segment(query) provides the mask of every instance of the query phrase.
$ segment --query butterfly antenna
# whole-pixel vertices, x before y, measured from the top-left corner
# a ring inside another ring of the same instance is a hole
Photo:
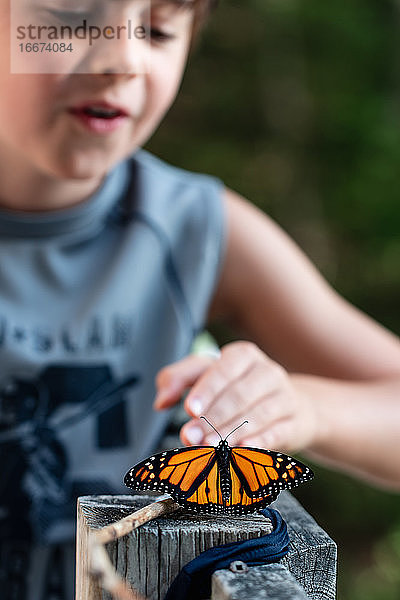
[[[222,437],[221,435],[216,429],[208,420],[205,416],[201,416],[200,418],[204,419],[216,433],[217,433],[221,440],[222,442]]]
[[[238,426],[233,430],[226,436],[225,441],[227,440],[230,435],[234,433],[234,432],[245,424],[246,424],[249,422],[246,420],[244,421]]]

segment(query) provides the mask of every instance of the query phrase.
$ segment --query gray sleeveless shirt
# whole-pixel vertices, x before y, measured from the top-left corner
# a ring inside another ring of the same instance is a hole
[[[2,474],[0,481],[0,539],[9,537],[18,519],[22,537],[49,542],[67,539],[73,529],[76,496],[91,493],[113,493],[124,491],[122,480],[125,470],[154,450],[166,425],[169,414],[151,410],[155,392],[154,379],[159,368],[188,354],[194,336],[202,327],[217,280],[223,252],[224,226],[221,182],[213,178],[179,170],[140,150],[114,168],[108,175],[97,193],[79,206],[67,210],[33,214],[0,211],[0,455]],[[26,522],[21,524],[21,515],[26,515]]]

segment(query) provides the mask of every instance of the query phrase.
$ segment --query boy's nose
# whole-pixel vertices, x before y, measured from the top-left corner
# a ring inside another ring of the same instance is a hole
[[[104,73],[137,75],[147,73],[150,68],[150,38],[151,7],[150,0],[138,0],[134,3],[125,3],[117,4],[113,2],[103,5],[100,21],[87,24],[86,49],[82,48],[83,52],[81,64],[77,69],[94,74],[104,74]]]
[[[149,45],[147,39],[124,39],[111,39],[98,40],[94,49],[88,54],[86,67],[92,74],[121,74],[140,75],[149,72],[150,66],[150,58]]]

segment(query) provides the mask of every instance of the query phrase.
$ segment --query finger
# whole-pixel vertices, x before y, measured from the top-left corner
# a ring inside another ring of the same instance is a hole
[[[180,438],[185,445],[209,445],[216,446],[222,438],[214,431],[205,441],[205,436],[204,431],[202,427],[203,421],[200,419],[192,419],[183,425],[180,432]]]
[[[184,391],[194,383],[210,366],[216,360],[209,356],[199,355],[189,355],[181,360],[167,366],[160,370],[156,377],[157,394],[153,406],[155,410],[162,410],[170,407],[179,401]]]
[[[232,446],[243,446],[262,447],[266,449],[280,450],[286,452],[300,449],[293,434],[293,423],[291,418],[278,418],[262,428],[255,426],[248,432],[246,423],[231,436],[229,436],[229,444]],[[204,434],[203,421],[199,419],[192,419],[183,426],[180,433],[181,440],[186,445],[217,445],[221,438],[214,432],[210,434]],[[245,434],[237,435],[239,431],[245,432]],[[225,439],[225,432],[221,437]]]
[[[269,426],[273,421],[289,415],[293,409],[293,400],[288,388],[288,377],[282,368],[271,361],[270,363],[261,362],[253,364],[247,372],[240,378],[229,384],[216,398],[205,413],[208,418],[224,437],[243,421],[248,420],[249,424],[237,431],[232,439],[239,439],[245,435],[247,431],[252,432],[260,429],[260,425]],[[205,432],[209,431],[205,423],[203,425]]]
[[[220,359],[213,364],[211,368],[200,377],[189,393],[185,401],[185,408],[190,415],[197,417],[208,412],[210,407],[224,390],[235,383],[239,379],[251,368],[254,361],[260,360],[261,352],[252,344],[245,342],[235,342],[226,346],[222,349]]]
[[[269,428],[258,432],[253,435],[247,437],[240,442],[242,446],[260,447],[265,449],[285,452],[286,453],[300,450],[300,449],[295,439],[293,427],[293,421],[290,419],[283,419],[283,420],[276,422]]]
[[[233,430],[244,422],[246,423],[228,436],[230,445],[242,445],[243,441],[255,436],[261,432],[267,430],[272,427],[278,422],[289,417],[291,412],[283,401],[281,397],[271,396],[265,396],[258,400],[251,406],[247,407],[246,410],[236,414],[234,418],[229,421],[221,428],[221,433],[222,437],[226,437]],[[203,441],[206,444],[210,443],[210,435],[206,434]],[[217,426],[219,432],[220,426]]]
[[[204,433],[199,419],[192,419],[183,425],[180,431],[180,438],[184,445],[199,445],[204,444]]]

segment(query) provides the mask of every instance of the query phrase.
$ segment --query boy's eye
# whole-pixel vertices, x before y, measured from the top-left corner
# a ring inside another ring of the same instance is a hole
[[[94,17],[94,13],[79,11],[68,11],[52,10],[48,10],[49,14],[56,18],[59,21],[63,23],[67,23],[71,25],[77,25],[82,24],[84,19],[93,21]]]
[[[81,25],[85,19],[92,23],[98,20],[99,15],[94,12],[74,11],[53,10],[48,10],[49,14],[60,22],[74,26],[75,25]],[[167,32],[158,27],[150,27],[149,30],[151,40],[159,43],[165,43],[176,38],[175,35]]]
[[[150,27],[150,37],[153,41],[161,43],[165,43],[169,41],[173,40],[177,37],[174,34],[168,33],[156,27]]]

